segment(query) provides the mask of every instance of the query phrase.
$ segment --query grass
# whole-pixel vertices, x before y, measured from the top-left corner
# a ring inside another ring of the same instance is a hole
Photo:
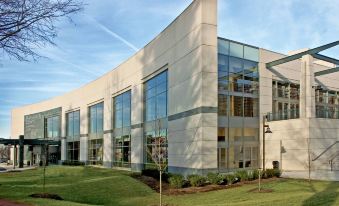
[[[34,205],[62,206],[67,205],[123,205],[121,206],[136,205],[141,206],[154,205],[158,203],[158,194],[142,183],[130,177],[128,172],[88,167],[51,166],[47,168],[46,192],[58,194],[66,200],[62,201],[30,198],[29,194],[42,192],[42,169],[38,169],[15,173],[4,173],[0,174],[0,199],[9,199]],[[267,189],[273,189],[273,193],[249,193],[248,191],[256,187],[254,184],[223,190],[179,196],[164,196],[164,202],[170,205],[190,206],[207,205],[213,206],[230,205],[326,205],[339,205],[339,182],[314,181],[310,182],[303,180],[280,179],[275,181],[264,183],[263,187]]]

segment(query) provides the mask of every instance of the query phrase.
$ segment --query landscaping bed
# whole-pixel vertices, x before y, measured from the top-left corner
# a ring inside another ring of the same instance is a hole
[[[232,188],[241,186],[246,184],[258,184],[259,171],[255,170],[242,170],[234,173],[225,174],[211,173],[207,174],[207,176],[194,175],[190,175],[186,177],[179,175],[166,174],[163,176],[162,189],[164,195],[179,195],[199,193]],[[135,173],[131,176],[147,185],[155,191],[159,193],[160,187],[159,176],[157,171],[144,171],[140,174]],[[270,182],[275,180],[281,176],[281,172],[273,169],[269,169],[261,175],[261,179],[262,183]],[[273,192],[273,190],[261,188],[260,193],[268,193]],[[254,189],[247,192],[259,192],[257,188]]]

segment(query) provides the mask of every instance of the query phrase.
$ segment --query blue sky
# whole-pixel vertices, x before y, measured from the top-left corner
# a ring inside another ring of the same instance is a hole
[[[57,47],[48,47],[39,49],[39,53],[47,57],[36,62],[20,62],[0,55],[0,137],[10,137],[10,112],[11,108],[41,101],[77,88],[109,71],[132,55],[150,41],[168,25],[178,15],[190,4],[192,0],[103,0],[97,1],[85,0],[86,6],[84,12],[74,17],[72,23],[66,20],[58,22],[59,32],[56,39]],[[263,0],[219,0],[218,35],[227,38],[283,53],[300,48],[310,48],[334,41],[339,40],[339,0],[273,0],[269,1]],[[339,48],[337,47],[323,53],[333,57],[339,58]]]

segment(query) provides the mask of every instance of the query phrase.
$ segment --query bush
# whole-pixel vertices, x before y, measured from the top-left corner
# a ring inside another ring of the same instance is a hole
[[[266,169],[264,173],[264,177],[267,178],[271,178],[275,176],[275,169]]]
[[[191,186],[195,187],[199,187],[204,185],[206,181],[206,178],[202,176],[198,175],[190,175],[187,177]]]
[[[62,165],[73,166],[83,166],[86,164],[83,162],[77,161],[73,161],[65,160],[67,161],[63,161],[62,164]]]
[[[248,181],[249,179],[249,175],[247,170],[240,170],[235,173],[236,178],[237,178],[241,181]]]
[[[160,180],[160,178],[159,171],[156,169],[144,169],[141,171],[141,175],[156,178],[154,179]],[[167,173],[162,173],[162,180],[168,182],[169,174]]]
[[[227,182],[227,185],[229,185],[233,184],[236,180],[236,179],[235,175],[231,174],[226,174],[224,177]]]
[[[183,176],[178,174],[174,174],[176,175],[171,175],[168,180],[171,187],[174,188],[182,188],[184,185],[185,184]]]
[[[254,170],[249,173],[251,175],[249,175],[251,180],[255,180],[259,178],[259,170],[256,169]],[[262,177],[262,174],[261,175]]]
[[[222,175],[221,175],[217,173],[211,173],[213,172],[207,174],[207,179],[211,184],[218,185],[223,183],[223,179]]]
[[[274,169],[274,176],[279,178],[280,176],[281,178],[282,172],[282,171],[278,169]]]

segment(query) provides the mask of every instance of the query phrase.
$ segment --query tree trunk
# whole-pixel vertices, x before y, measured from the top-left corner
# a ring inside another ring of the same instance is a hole
[[[162,206],[162,171],[160,170],[159,174],[160,172],[160,179],[159,186],[160,188],[159,187],[160,193],[159,191],[160,195],[160,206]]]

